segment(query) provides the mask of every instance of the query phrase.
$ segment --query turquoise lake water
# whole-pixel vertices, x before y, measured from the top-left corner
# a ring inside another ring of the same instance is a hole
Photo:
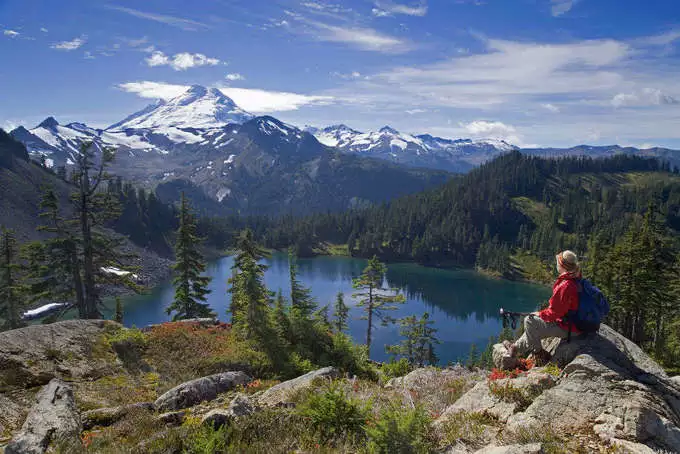
[[[500,307],[516,311],[530,311],[551,295],[548,287],[491,278],[469,270],[447,270],[424,267],[408,263],[388,264],[387,285],[402,290],[407,302],[389,314],[397,318],[427,312],[435,323],[441,344],[435,349],[442,363],[466,358],[473,343],[481,350],[487,345],[489,337],[498,334],[503,326],[497,312]],[[352,299],[352,279],[360,274],[366,265],[366,260],[346,257],[318,257],[309,259],[299,259],[299,279],[309,288],[320,305],[332,304],[338,291],[345,292],[345,302],[351,306],[350,333],[357,342],[365,342],[366,321],[358,319],[363,315]],[[165,310],[172,300],[174,292],[170,280],[146,294],[133,296],[125,300],[125,325],[138,327],[170,320]],[[208,302],[221,319],[226,319],[230,296],[226,291],[233,261],[230,256],[209,264],[208,273],[213,279]],[[280,289],[286,294],[290,292],[287,254],[275,254],[265,261],[269,268],[264,277],[269,289],[276,292]],[[384,346],[399,342],[398,326],[375,327],[370,358],[381,361],[388,359]]]

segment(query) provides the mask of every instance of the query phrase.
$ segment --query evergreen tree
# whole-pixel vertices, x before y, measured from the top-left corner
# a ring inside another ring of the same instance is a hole
[[[308,320],[317,308],[317,304],[312,297],[310,288],[304,287],[297,277],[297,258],[292,250],[289,253],[289,265],[291,292],[291,307],[292,315],[300,319]]]
[[[348,322],[349,310],[348,306],[344,303],[344,295],[341,291],[336,295],[336,300],[334,306],[334,311],[333,315],[335,319],[333,325],[335,328],[336,332],[340,333],[346,331],[348,328]]]
[[[3,228],[0,234],[0,315],[4,319],[4,323],[8,329],[15,329],[23,326],[21,315],[23,304],[23,288],[18,275],[19,266],[17,262],[17,246],[13,231],[8,229]]]
[[[374,326],[374,317],[385,324],[395,321],[384,312],[397,309],[396,305],[405,301],[403,295],[389,293],[396,293],[396,289],[383,289],[382,286],[385,275],[387,271],[387,267],[374,256],[368,263],[361,276],[353,280],[353,288],[359,291],[352,296],[359,299],[358,306],[363,308],[366,316],[361,318],[367,320],[367,324],[366,345],[369,352],[372,338],[372,333]]]
[[[75,303],[79,318],[88,318],[88,312],[85,302],[85,292],[82,276],[82,249],[76,225],[77,221],[73,219],[64,219],[61,215],[57,196],[51,188],[47,188],[42,197],[40,206],[41,210],[40,217],[46,222],[37,229],[50,234],[44,241],[28,243],[24,248],[24,253],[28,266],[28,272],[27,276],[32,302],[39,302],[43,301]]]
[[[231,298],[230,310],[234,327],[246,337],[266,341],[266,337],[270,332],[269,314],[270,308],[270,294],[264,284],[264,274],[266,266],[257,262],[266,254],[254,240],[252,231],[248,229],[242,232],[238,240],[234,263],[232,268],[233,276],[229,279]]]
[[[117,304],[115,306],[114,321],[118,323],[123,324],[124,318],[124,310],[122,302],[120,298],[116,297],[115,303]]]
[[[231,297],[231,302],[229,310],[234,324],[239,324],[238,316],[245,315],[247,309],[251,303],[248,292],[242,287],[248,282],[252,289],[257,289],[259,294],[264,286],[262,283],[264,274],[267,268],[266,265],[258,263],[258,261],[268,256],[267,252],[255,241],[252,229],[245,229],[238,236],[234,253],[234,262],[232,266],[232,276],[229,280]],[[245,269],[254,274],[251,276],[239,276]],[[249,277],[246,283],[245,277]],[[236,294],[233,290],[237,290]]]
[[[419,320],[416,316],[408,316],[399,320],[400,328],[400,333],[403,338],[399,345],[387,346],[387,352],[395,355],[404,357],[408,360],[410,364],[422,367],[427,364],[434,365],[439,361],[434,351],[434,345],[439,343],[436,334],[437,330],[431,326],[435,323],[429,319],[429,313],[424,313]]]
[[[168,314],[174,313],[173,320],[207,317],[215,317],[206,301],[206,297],[211,291],[207,288],[212,278],[201,275],[205,272],[206,266],[198,249],[199,239],[196,235],[196,222],[184,194],[182,193],[180,206],[179,221],[179,226],[175,248],[176,262],[173,267],[175,275],[173,282],[175,289],[175,296],[173,302],[166,310]]]
[[[76,190],[72,195],[80,231],[79,239],[82,247],[82,277],[85,318],[101,318],[101,314],[99,309],[101,302],[96,283],[98,274],[101,267],[97,266],[97,256],[114,250],[120,243],[92,229],[98,224],[102,224],[118,215],[117,206],[107,192],[98,192],[99,187],[104,181],[108,181],[110,177],[106,172],[107,165],[114,159],[114,149],[106,148],[102,149],[99,164],[95,164],[95,154],[96,146],[92,143],[85,143],[80,147],[80,152],[76,157],[75,169],[72,174],[73,179],[76,184]]]

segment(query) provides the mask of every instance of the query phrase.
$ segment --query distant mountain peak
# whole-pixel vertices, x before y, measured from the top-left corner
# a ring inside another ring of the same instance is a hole
[[[381,133],[395,134],[399,134],[399,132],[395,129],[389,126],[390,125],[385,125],[378,131]]]
[[[38,127],[41,127],[51,129],[56,127],[60,125],[59,124],[58,122],[53,116],[49,116],[38,125]]]
[[[184,128],[205,129],[220,128],[231,123],[241,124],[255,116],[240,108],[233,100],[216,88],[209,88],[199,85],[192,85],[185,92],[174,98],[148,106],[138,112],[111,126],[106,130],[145,129]]]

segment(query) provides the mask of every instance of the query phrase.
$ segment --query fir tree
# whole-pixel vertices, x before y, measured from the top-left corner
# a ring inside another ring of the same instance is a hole
[[[112,198],[105,192],[98,192],[99,187],[104,181],[108,181],[110,177],[106,172],[107,165],[114,159],[114,149],[106,148],[102,149],[99,165],[95,164],[95,147],[93,143],[85,143],[80,147],[80,152],[76,157],[76,164],[72,176],[76,186],[76,190],[72,196],[78,219],[78,226],[80,230],[80,240],[82,248],[82,274],[85,318],[101,318],[101,314],[99,309],[101,302],[96,283],[98,274],[101,267],[97,267],[97,257],[113,250],[120,245],[120,241],[116,242],[93,229],[97,224],[102,224],[118,215],[117,206]]]
[[[21,312],[23,305],[23,289],[18,274],[19,266],[16,259],[17,254],[16,250],[17,246],[13,231],[8,229],[3,228],[1,232],[0,243],[0,314],[5,320],[5,324],[8,329],[15,329],[24,326],[21,317]]]
[[[311,294],[311,290],[303,285],[297,278],[297,258],[292,250],[289,253],[289,267],[291,291],[291,311],[293,312],[293,316],[302,319],[309,319],[316,309],[317,305]]]
[[[207,288],[212,278],[202,275],[206,268],[203,258],[198,249],[199,239],[196,235],[196,222],[184,194],[182,193],[180,206],[179,221],[179,226],[175,248],[176,262],[173,267],[175,275],[173,282],[175,289],[175,296],[173,302],[166,310],[168,314],[174,313],[173,320],[207,317],[215,317],[206,301],[206,297],[211,291]]]
[[[230,285],[231,301],[229,311],[231,315],[233,323],[239,324],[240,320],[238,319],[241,315],[245,315],[245,311],[251,303],[251,301],[244,287],[246,284],[245,276],[239,276],[245,269],[254,274],[251,276],[247,276],[251,286],[251,290],[264,288],[262,282],[267,266],[263,264],[258,263],[258,261],[268,256],[267,252],[255,241],[253,231],[249,229],[245,229],[239,235],[234,253],[234,262],[232,266],[232,277],[227,281]]]
[[[341,291],[336,295],[336,300],[334,306],[334,311],[333,315],[335,319],[333,325],[335,328],[336,332],[340,333],[346,331],[348,328],[348,322],[349,310],[348,306],[344,303],[344,295]]]
[[[422,367],[427,364],[433,365],[437,363],[438,359],[434,350],[434,345],[439,343],[436,334],[437,330],[431,326],[435,323],[429,319],[429,313],[424,313],[419,320],[416,316],[408,316],[399,320],[400,329],[400,333],[403,338],[399,345],[387,346],[387,352],[397,356],[401,356],[406,358],[410,364]]]
[[[382,286],[385,275],[387,271],[387,267],[374,256],[369,262],[360,277],[354,279],[353,284],[354,289],[359,290],[353,296],[359,299],[358,306],[363,308],[366,316],[362,318],[367,320],[367,324],[366,345],[369,352],[372,338],[372,332],[374,328],[374,317],[385,324],[395,321],[384,312],[398,309],[396,305],[405,301],[403,296],[398,294],[391,295],[388,293],[396,293],[396,289],[383,289]]]
[[[238,240],[234,263],[232,268],[233,276],[229,279],[231,298],[230,310],[234,327],[247,338],[254,338],[265,342],[270,330],[269,316],[270,306],[270,294],[264,283],[264,273],[267,265],[259,264],[258,260],[265,256],[264,250],[254,241],[253,232],[248,229],[242,232]]]
[[[115,303],[117,304],[115,306],[114,321],[118,323],[123,324],[124,318],[124,311],[123,304],[120,298],[116,297]]]

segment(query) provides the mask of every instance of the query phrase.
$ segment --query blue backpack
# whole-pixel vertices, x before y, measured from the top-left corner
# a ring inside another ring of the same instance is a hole
[[[574,326],[580,331],[584,333],[592,333],[598,331],[602,322],[608,314],[610,310],[610,306],[606,298],[600,289],[595,286],[587,279],[579,279],[577,282],[578,286],[579,298],[578,310],[569,311],[566,318],[566,322]]]

